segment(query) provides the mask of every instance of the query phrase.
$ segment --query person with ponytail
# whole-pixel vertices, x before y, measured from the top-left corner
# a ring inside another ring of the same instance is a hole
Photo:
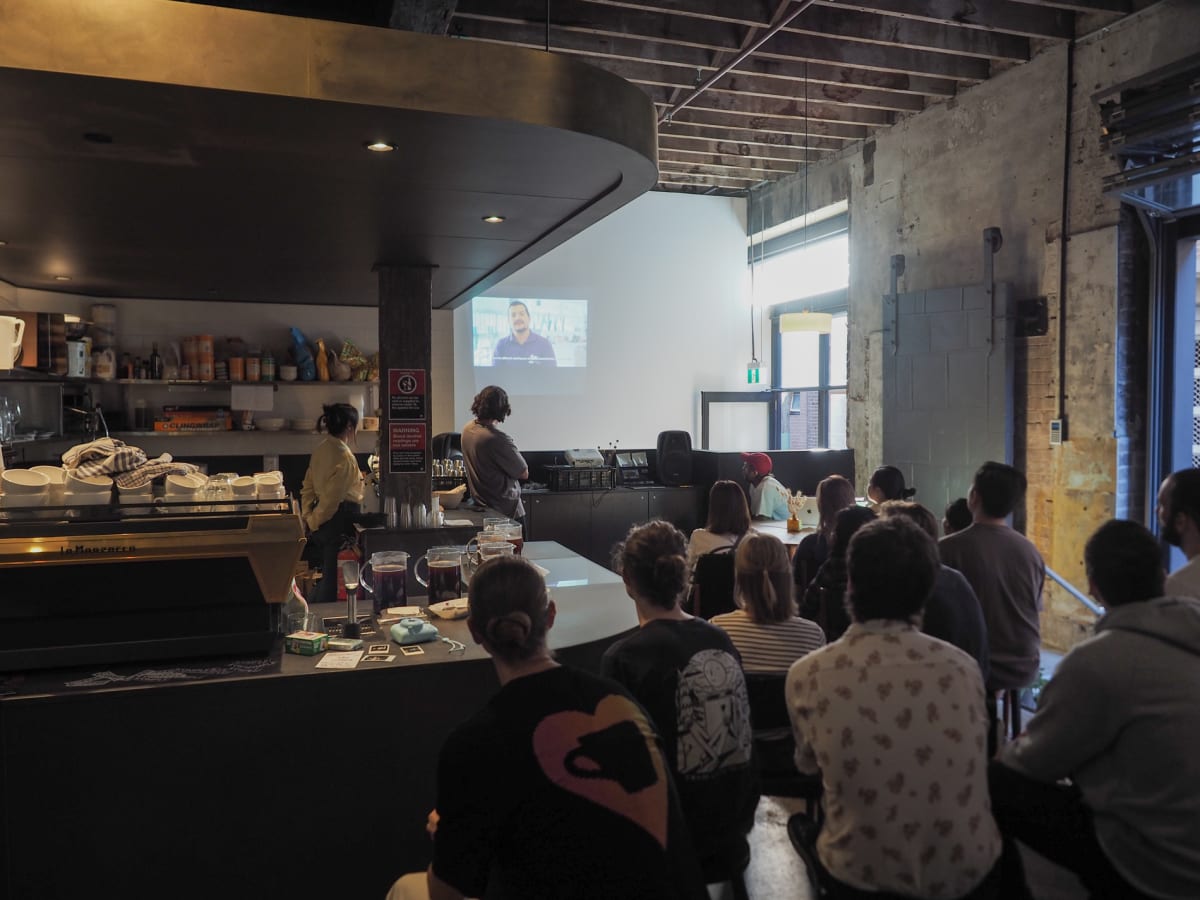
[[[437,774],[437,806],[426,823],[434,844],[429,870],[403,876],[394,885],[387,900],[417,900],[471,897],[537,898],[554,897],[636,900],[706,900],[707,896],[659,738],[645,712],[620,686],[584,671],[558,664],[546,641],[557,615],[541,575],[529,561],[511,556],[486,561],[476,570],[470,582],[467,625],[473,640],[491,656],[501,687],[485,706],[452,731],[439,752]]]
[[[739,544],[735,558],[735,599],[740,609],[711,618],[711,622],[726,632],[741,656],[743,670],[748,673],[785,673],[794,661],[825,644],[825,635],[817,623],[798,617],[793,592],[794,588],[787,550],[779,539],[771,535],[751,534]]]
[[[601,660],[604,674],[625,686],[648,713],[666,743],[666,756],[679,790],[684,812],[707,883],[727,880],[742,868],[749,852],[746,837],[752,827],[760,790],[752,755],[752,732],[746,685],[737,650],[724,631],[683,611],[680,604],[687,582],[686,540],[672,524],[656,520],[633,527],[615,553],[614,563],[636,608],[640,628],[633,634],[610,646]]]
[[[335,602],[337,598],[337,557],[343,541],[360,509],[363,493],[363,477],[350,446],[355,443],[359,416],[356,408],[346,403],[326,404],[317,425],[328,434],[313,453],[303,481],[301,495],[301,514],[311,540],[320,551],[322,575],[314,602],[323,603]]]

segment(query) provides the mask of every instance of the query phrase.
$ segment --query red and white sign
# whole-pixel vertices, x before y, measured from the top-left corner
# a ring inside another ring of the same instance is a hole
[[[419,420],[427,420],[427,390],[428,380],[426,371],[422,369],[389,369],[387,382],[388,386],[388,419]]]
[[[418,474],[426,472],[427,425],[423,422],[391,422],[388,427],[389,460],[390,466],[388,471],[392,474]]]

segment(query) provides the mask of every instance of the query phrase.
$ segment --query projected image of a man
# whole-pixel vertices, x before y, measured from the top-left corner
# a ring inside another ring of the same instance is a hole
[[[530,311],[524,301],[514,300],[509,304],[508,311],[511,334],[497,341],[493,353],[493,365],[543,365],[556,366],[557,362],[554,350],[548,339],[532,330]]]

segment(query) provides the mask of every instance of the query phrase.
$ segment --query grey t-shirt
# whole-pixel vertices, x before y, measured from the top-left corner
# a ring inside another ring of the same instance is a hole
[[[462,449],[471,493],[476,500],[510,517],[523,517],[524,513],[518,477],[527,470],[527,464],[517,449],[512,438],[492,425],[485,426],[474,420],[464,426],[461,436]]]
[[[976,523],[966,529],[943,538],[938,544],[942,563],[962,573],[977,595],[987,626],[990,663],[989,689],[998,690],[1024,688],[1036,679],[1040,658],[1040,629],[1039,612],[1046,567],[1037,549],[1027,538],[1008,526]]]

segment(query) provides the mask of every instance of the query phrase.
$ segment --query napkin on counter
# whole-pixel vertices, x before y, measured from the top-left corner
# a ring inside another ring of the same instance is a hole
[[[130,446],[119,440],[107,437],[69,448],[62,456],[63,466],[79,478],[98,475],[111,475],[129,471],[143,465],[148,461],[145,452],[139,448]]]
[[[120,474],[114,479],[119,488],[130,489],[142,487],[149,484],[157,477],[170,474],[191,474],[199,471],[199,466],[189,463],[174,461],[169,453],[164,453],[159,457],[144,464],[135,469]]]

